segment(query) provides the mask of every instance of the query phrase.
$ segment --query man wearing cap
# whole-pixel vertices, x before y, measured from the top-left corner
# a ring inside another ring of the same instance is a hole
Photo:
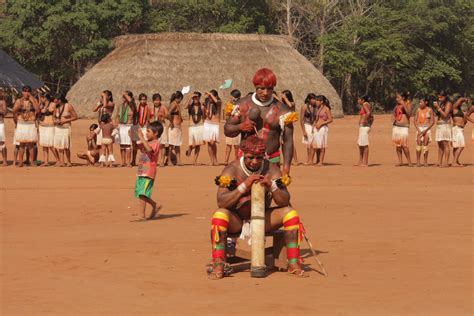
[[[304,277],[309,276],[302,268],[299,250],[299,245],[304,233],[304,229],[297,212],[289,205],[290,197],[287,187],[291,181],[289,175],[282,175],[280,169],[265,158],[266,145],[263,139],[255,135],[251,135],[241,142],[240,148],[243,154],[241,158],[230,163],[215,180],[218,187],[217,197],[218,209],[214,212],[211,223],[212,263],[208,271],[209,279],[222,279],[226,274],[226,259],[227,233],[233,234],[238,233],[242,230],[244,220],[249,221],[251,213],[251,185],[258,182],[265,186],[266,195],[265,230],[271,232],[283,226],[285,233],[285,240],[287,249],[288,267],[288,273],[293,276]],[[272,201],[276,207],[269,207]]]
[[[265,141],[266,148],[265,153],[269,161],[278,165],[280,164],[280,139],[284,140],[282,146],[284,162],[283,173],[289,174],[291,164],[293,155],[293,122],[292,118],[296,118],[295,114],[291,112],[287,105],[280,102],[273,97],[273,90],[277,82],[276,76],[271,69],[263,68],[256,72],[252,80],[256,89],[255,93],[240,99],[231,116],[227,121],[224,128],[224,132],[227,137],[235,137],[240,134],[243,142],[248,137],[256,134]]]

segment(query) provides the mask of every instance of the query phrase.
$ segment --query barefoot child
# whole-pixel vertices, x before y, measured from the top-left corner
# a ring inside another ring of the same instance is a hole
[[[113,154],[113,140],[115,132],[114,129],[114,124],[112,123],[111,116],[107,113],[102,115],[100,129],[102,137],[101,155],[99,161],[102,167],[105,165],[108,167],[111,167],[113,162],[116,162]]]
[[[97,124],[92,124],[89,128],[89,133],[86,137],[87,147],[87,152],[82,152],[82,151],[77,153],[77,157],[80,159],[86,160],[89,167],[90,166],[94,166],[99,160],[99,155],[100,155],[97,143],[97,134],[96,132],[99,127]]]
[[[156,202],[150,198],[153,190],[154,179],[156,174],[157,164],[159,155],[160,145],[158,140],[161,136],[163,132],[163,126],[160,122],[156,121],[151,123],[150,123],[146,130],[146,139],[140,129],[137,133],[140,143],[137,148],[141,151],[141,153],[138,164],[137,179],[135,189],[135,197],[140,199],[140,203],[141,217],[139,221],[145,221],[153,218],[162,206],[157,206]],[[153,207],[149,217],[145,216],[147,202]]]

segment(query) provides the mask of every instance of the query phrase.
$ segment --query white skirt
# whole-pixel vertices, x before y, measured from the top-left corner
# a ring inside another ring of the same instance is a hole
[[[409,127],[395,126],[393,126],[392,131],[392,140],[394,144],[398,147],[407,147],[408,145],[409,131]]]
[[[427,138],[428,136],[428,143],[430,143],[432,139],[431,132],[431,130],[429,130],[425,135]],[[427,129],[428,129],[428,127],[424,127],[420,126],[419,129],[420,129],[422,133],[423,132]],[[424,142],[424,137],[423,138],[422,136],[421,141]],[[417,137],[419,133],[418,132],[417,130]]]
[[[183,141],[182,136],[182,132],[181,128],[172,128],[170,127],[168,131],[168,141],[169,145],[176,146],[181,146]]]
[[[461,148],[465,147],[464,128],[456,126],[453,126],[452,129],[452,144],[453,148]]]
[[[126,146],[128,145],[129,147],[131,144],[131,139],[129,133],[130,129],[131,131],[132,124],[119,124],[118,129],[119,130],[118,137],[118,144]]]
[[[163,132],[159,140],[160,145],[162,145],[167,146],[169,143],[168,135],[169,131],[169,128],[163,124]]]
[[[199,125],[189,126],[188,130],[189,136],[189,145],[192,146],[198,146],[203,145],[203,124],[201,124]]]
[[[71,131],[70,127],[60,127],[56,126],[54,130],[54,148],[59,149],[69,149],[70,147],[70,141]]]
[[[435,138],[437,142],[442,141],[451,141],[452,139],[452,126],[449,124],[438,124],[436,127],[436,134]]]
[[[219,142],[220,131],[219,128],[219,123],[212,122],[206,121],[205,123],[204,121],[203,132],[203,141],[205,142],[209,142],[213,141],[217,143]]]
[[[371,129],[371,127],[369,126],[360,126],[359,128],[358,145],[359,146],[369,146],[369,133]]]
[[[239,134],[238,136],[230,138],[231,137],[225,137],[225,139],[226,145],[237,146],[239,146],[241,141],[241,135]]]
[[[5,126],[4,122],[0,122],[0,142],[5,142],[6,135],[5,134]]]
[[[54,135],[55,127],[53,126],[41,126],[40,124],[39,129],[39,145],[43,147],[53,147],[54,143]]]
[[[13,138],[13,145],[15,146],[19,146],[20,144],[16,139],[16,128],[14,129]]]
[[[323,148],[327,148],[328,140],[328,131],[329,129],[327,125],[323,125],[318,131],[315,127],[314,130],[314,138],[312,143],[315,148],[319,149]]]
[[[16,142],[21,143],[33,143],[37,142],[38,137],[37,128],[35,122],[18,122],[15,135]]]
[[[310,145],[313,143],[314,137],[314,130],[312,125],[310,124],[306,124],[306,122],[304,125],[304,129],[307,135],[306,139],[303,135],[302,139],[302,143],[306,145]]]

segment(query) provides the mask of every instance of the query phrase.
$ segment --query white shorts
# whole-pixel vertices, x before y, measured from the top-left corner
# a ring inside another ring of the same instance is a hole
[[[41,126],[40,124],[39,129],[39,145],[43,147],[53,147],[54,143],[54,135],[55,127],[53,126]]]
[[[392,131],[392,140],[394,144],[398,147],[407,147],[408,145],[409,127],[395,126],[393,126]]]
[[[461,148],[465,147],[464,128],[456,126],[453,126],[452,129],[452,144],[453,148]]]
[[[323,148],[327,148],[328,140],[328,131],[329,129],[327,125],[323,125],[318,131],[315,127],[314,132],[313,147],[319,149]]]
[[[241,135],[239,134],[238,136],[230,138],[231,137],[225,137],[225,141],[226,145],[237,146],[239,146],[241,142]]]
[[[36,143],[38,138],[37,128],[35,122],[18,122],[15,135],[16,141],[16,142],[21,143]]]
[[[119,130],[118,137],[118,144],[125,146],[130,146],[131,144],[131,139],[129,133],[130,129],[131,131],[132,124],[119,124],[118,129]]]
[[[436,127],[436,136],[435,138],[437,142],[442,141],[452,141],[452,126],[449,124],[438,124]]]
[[[54,142],[53,144],[54,148],[59,149],[69,149],[70,147],[70,141],[71,131],[70,127],[60,127],[56,126],[54,130]]]
[[[431,130],[429,130],[425,135],[427,138],[428,136],[428,143],[430,143],[432,139],[431,132]],[[419,129],[420,129],[422,133],[423,132],[427,129],[428,129],[428,127],[424,127],[420,126]],[[424,137],[423,138],[422,136],[421,141],[424,142]],[[417,137],[419,133],[418,132],[417,130]]]
[[[205,123],[204,121],[203,132],[203,141],[205,142],[209,142],[213,141],[217,143],[219,143],[219,138],[220,134],[219,127],[219,123],[212,122],[206,121]]]
[[[201,124],[199,125],[189,126],[188,130],[189,136],[189,145],[192,146],[197,146],[202,145],[204,144],[203,139],[203,124]]]
[[[358,143],[357,141],[358,146],[369,146],[369,133],[371,129],[371,127],[369,126],[360,126],[359,129]]]
[[[169,128],[163,124],[163,132],[159,140],[160,145],[168,146],[169,142],[168,138]]]
[[[0,122],[0,142],[5,142],[6,135],[5,134],[5,126],[4,122]]]
[[[146,137],[146,133],[147,127],[141,127],[138,125],[132,125],[130,129],[131,131],[131,135],[130,137],[132,142],[135,142],[140,143],[138,135],[138,133],[137,133],[139,129],[141,130],[144,136],[145,137]]]
[[[314,137],[314,133],[313,126],[305,123],[304,125],[304,129],[307,135],[306,139],[303,135],[302,142],[303,144],[307,145],[311,145],[313,142]]]
[[[172,128],[170,127],[168,131],[168,141],[169,145],[174,146],[181,146],[183,141],[182,136],[182,132],[181,128]]]

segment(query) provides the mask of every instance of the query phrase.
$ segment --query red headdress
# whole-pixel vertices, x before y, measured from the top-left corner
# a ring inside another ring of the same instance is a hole
[[[277,79],[276,76],[273,71],[267,68],[260,68],[255,74],[252,81],[255,87],[275,87],[277,83]]]
[[[240,147],[240,148],[244,154],[249,154],[258,155],[265,154],[265,141],[257,136],[258,135],[251,135],[243,141]]]

